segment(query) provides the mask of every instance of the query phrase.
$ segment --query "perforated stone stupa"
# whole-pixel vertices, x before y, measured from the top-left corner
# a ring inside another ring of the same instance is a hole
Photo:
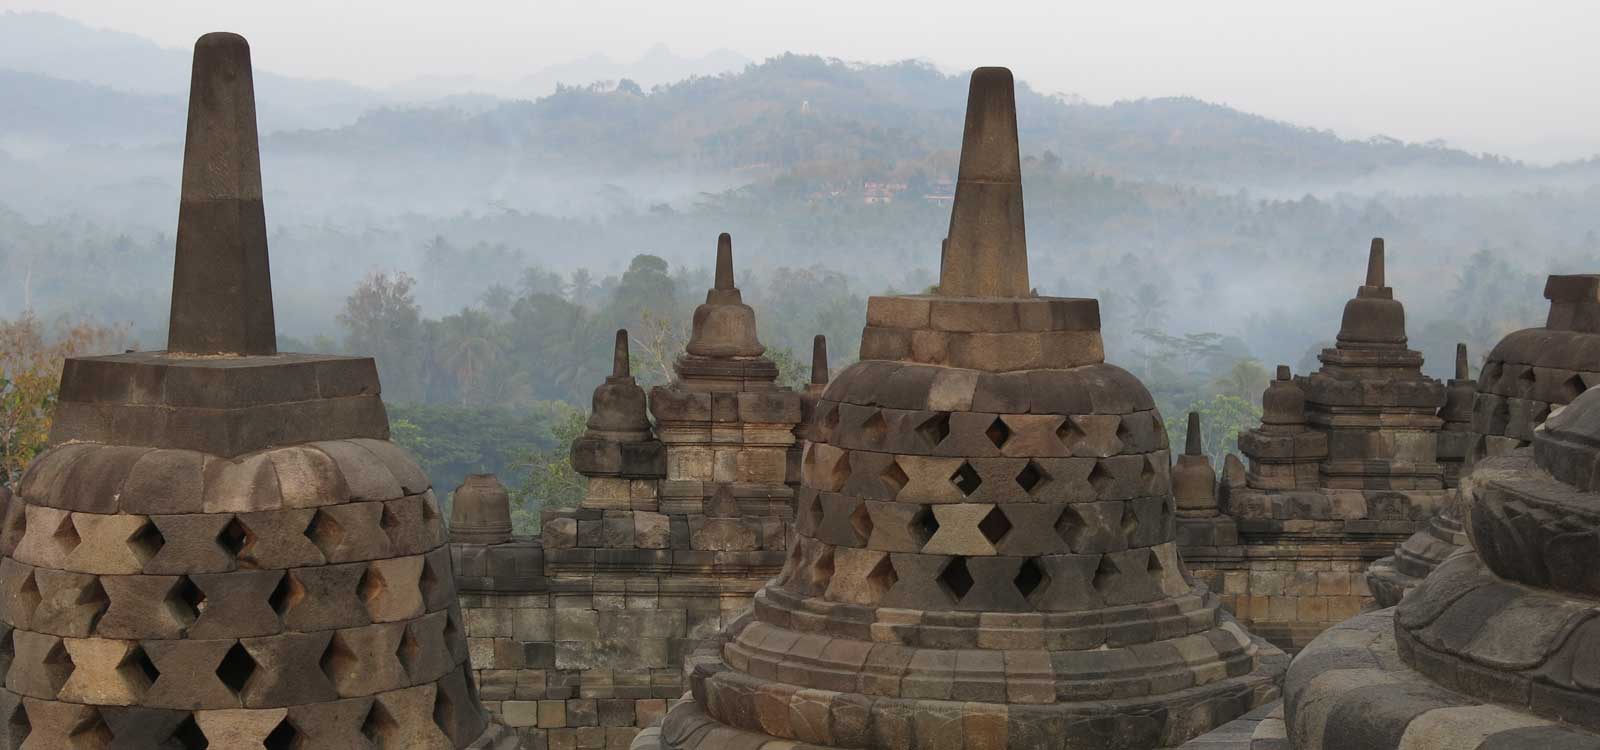
[[[489,726],[470,677],[444,530],[427,478],[405,451],[391,443],[373,359],[277,353],[276,349],[249,50],[244,38],[221,33],[204,35],[195,46],[168,351],[67,360],[49,449],[30,466],[5,512],[0,565],[0,748],[370,748],[449,750],[490,747],[501,731]]]
[[[1277,696],[1282,654],[1242,631],[1203,588],[1192,587],[1177,554],[1165,432],[1148,391],[1130,373],[1104,362],[1096,300],[1036,297],[1029,288],[1012,74],[986,67],[973,73],[956,196],[938,294],[870,299],[860,361],[833,379],[819,403],[798,497],[795,542],[781,574],[756,594],[754,610],[726,627],[715,644],[691,658],[691,697],[633,743],[640,750],[785,747],[869,748],[1151,748],[1179,743]]]
[[[1600,624],[1595,603],[1600,591],[1594,565],[1600,544],[1600,392],[1582,394],[1533,433],[1532,446],[1480,461],[1477,469],[1497,474],[1480,482],[1463,513],[1472,545],[1447,559],[1396,607],[1362,615],[1326,632],[1303,651],[1289,671],[1281,722],[1264,722],[1256,731],[1255,748],[1473,748],[1477,750],[1521,750],[1600,747]]]
[[[1543,294],[1551,303],[1546,326],[1515,331],[1502,339],[1491,352],[1477,381],[1466,381],[1464,353],[1458,357],[1457,380],[1451,381],[1451,396],[1446,408],[1447,430],[1461,421],[1457,383],[1476,385],[1476,393],[1469,403],[1467,447],[1470,473],[1476,473],[1475,461],[1506,454],[1530,444],[1537,426],[1546,420],[1553,408],[1566,405],[1600,380],[1600,275],[1550,275]],[[1459,497],[1430,519],[1427,526],[1396,547],[1395,555],[1375,562],[1367,573],[1373,595],[1381,606],[1392,606],[1467,540],[1461,512],[1482,480],[1469,474],[1461,484]]]
[[[1353,616],[1371,601],[1363,570],[1423,526],[1452,496],[1451,484],[1469,439],[1460,429],[1460,402],[1447,403],[1445,384],[1422,374],[1423,355],[1407,347],[1404,309],[1385,280],[1385,249],[1382,239],[1372,240],[1366,280],[1345,307],[1335,347],[1322,350],[1320,370],[1296,378],[1283,366],[1264,394],[1262,425],[1239,435],[1238,446],[1248,460],[1248,470],[1232,474],[1222,492],[1222,510],[1237,521],[1238,546],[1184,546],[1183,557],[1251,630],[1286,648],[1299,648],[1328,626]]]

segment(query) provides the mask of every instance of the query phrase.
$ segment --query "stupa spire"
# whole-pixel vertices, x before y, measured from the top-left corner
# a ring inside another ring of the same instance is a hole
[[[826,385],[829,381],[830,371],[829,367],[826,336],[818,334],[813,338],[812,371],[810,382],[813,385]]]
[[[1372,238],[1365,286],[1380,288],[1385,287],[1385,247],[1383,238]]]
[[[613,377],[618,378],[631,376],[631,366],[628,333],[626,329],[618,329],[615,338],[613,361]]]
[[[972,72],[957,183],[946,246],[943,251],[939,292],[943,296],[1016,298],[1030,295],[1014,85],[1011,70],[1000,67],[983,67]]]
[[[194,49],[168,339],[169,351],[193,354],[273,355],[277,352],[250,52],[247,40],[236,34],[218,32],[201,36]]]
[[[1456,347],[1455,366],[1455,379],[1460,380],[1467,380],[1470,376],[1470,372],[1467,347],[1464,342],[1459,342]]]
[[[714,282],[714,288],[720,290],[730,290],[735,288],[731,235],[725,232],[720,234],[718,240]]]
[[[1203,455],[1203,446],[1200,416],[1197,411],[1189,411],[1188,416],[1186,436],[1185,454],[1193,456]]]
[[[731,234],[721,233],[718,237],[713,287],[707,290],[705,302],[694,311],[690,341],[686,344],[686,353],[699,357],[759,357],[766,350],[758,341],[754,311],[742,302],[742,295],[735,283]]]

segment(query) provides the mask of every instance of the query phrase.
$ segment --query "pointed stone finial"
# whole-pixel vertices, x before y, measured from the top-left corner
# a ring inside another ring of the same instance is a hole
[[[616,332],[614,349],[613,378],[627,377],[631,375],[630,355],[628,333],[626,329],[620,329]]]
[[[1203,454],[1203,449],[1200,416],[1198,412],[1189,411],[1186,433],[1185,455],[1198,456]]]
[[[714,284],[714,288],[720,290],[730,290],[735,288],[731,237],[730,233],[720,233],[718,240]]]
[[[246,39],[231,33],[213,33],[200,37],[194,50],[168,338],[169,351],[193,354],[271,355],[277,353],[250,53]]]
[[[812,371],[810,383],[814,385],[826,385],[829,381],[829,368],[826,337],[822,335],[816,335],[813,342],[812,365]]]
[[[938,292],[944,296],[1021,298],[1030,290],[1013,75],[1007,68],[985,67],[972,72],[963,141],[947,245],[944,251]]]
[[[1459,342],[1456,349],[1455,364],[1455,379],[1460,380],[1465,380],[1469,379],[1470,373],[1467,346],[1464,342]]]
[[[1291,379],[1291,371],[1288,365],[1279,364],[1276,369],[1276,379],[1282,381],[1286,381]]]
[[[1385,286],[1384,249],[1384,238],[1372,238],[1369,256],[1369,261],[1367,269],[1366,286],[1380,288]]]

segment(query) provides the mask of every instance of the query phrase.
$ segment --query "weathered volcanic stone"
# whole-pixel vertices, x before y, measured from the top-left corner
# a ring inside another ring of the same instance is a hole
[[[69,359],[64,370],[51,447],[28,469],[16,498],[7,498],[0,623],[6,648],[3,746],[32,748],[367,747],[372,736],[388,747],[478,749],[503,739],[465,682],[466,637],[443,610],[455,600],[451,570],[426,476],[405,451],[391,444],[373,360],[276,353],[248,45],[235,34],[207,34],[195,49],[168,351]]]
[[[1325,633],[1299,655],[1289,673],[1279,747],[1307,750],[1361,746],[1370,748],[1465,747],[1531,750],[1538,747],[1600,747],[1600,685],[1593,656],[1600,643],[1591,590],[1592,553],[1570,558],[1554,540],[1600,531],[1600,496],[1582,484],[1571,468],[1593,466],[1600,441],[1600,396],[1581,395],[1535,434],[1533,447],[1482,461],[1467,481],[1480,484],[1462,498],[1471,544],[1444,561],[1395,607],[1359,616]]]
[[[803,464],[795,533],[786,566],[755,596],[755,607],[690,657],[690,691],[654,731],[639,735],[634,750],[675,750],[790,746],[895,750],[1052,747],[1149,748],[1175,745],[1276,696],[1283,654],[1244,633],[1204,589],[1192,587],[1178,558],[1168,451],[1149,394],[1133,377],[1099,359],[1098,315],[1072,314],[1096,302],[1036,299],[1027,287],[1016,125],[1010,72],[985,68],[974,74],[958,195],[937,296],[872,299],[867,330],[889,331],[875,345],[864,335],[862,360],[833,379],[821,398]],[[1072,364],[1011,376],[1019,360],[1005,349],[1025,350],[1064,332],[1096,344],[1075,349]],[[924,334],[985,337],[985,349],[952,347],[945,363],[892,342],[924,340]],[[1018,310],[1037,305],[1057,307],[1063,314],[1024,317]],[[1050,387],[1015,387],[1035,380]]]

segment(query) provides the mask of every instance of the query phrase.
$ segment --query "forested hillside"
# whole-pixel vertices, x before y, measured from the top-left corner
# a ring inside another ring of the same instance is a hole
[[[278,324],[284,348],[377,356],[397,436],[419,452],[440,487],[479,469],[502,473],[532,503],[569,501],[577,487],[561,456],[607,368],[612,331],[632,331],[637,374],[647,383],[664,382],[706,286],[717,233],[733,233],[739,283],[758,316],[762,339],[788,378],[797,378],[813,334],[828,335],[836,366],[854,359],[868,295],[922,290],[934,282],[959,147],[966,79],[914,61],[878,66],[788,54],[730,73],[645,88],[625,79],[570,86],[532,101],[466,95],[397,107],[352,95],[364,114],[308,129],[293,117],[345,88],[259,76],[263,166]],[[1024,69],[1018,94],[1032,279],[1040,293],[1099,298],[1110,359],[1142,377],[1173,425],[1189,407],[1207,412],[1208,449],[1228,451],[1234,431],[1250,423],[1270,366],[1283,363],[1305,372],[1337,331],[1341,306],[1362,280],[1368,239],[1388,238],[1390,283],[1408,310],[1408,331],[1430,374],[1447,377],[1455,342],[1468,342],[1475,363],[1506,332],[1542,321],[1545,273],[1600,271],[1600,160],[1541,168],[1435,145],[1352,139],[1184,97],[1097,104],[1028,88]],[[164,344],[184,121],[182,94],[7,68],[1,53],[0,158],[0,322],[34,354],[0,365],[0,392],[36,438],[49,393],[17,395],[10,367],[31,367],[29,383],[48,382],[62,352]],[[130,76],[161,78],[167,58],[131,41]]]

